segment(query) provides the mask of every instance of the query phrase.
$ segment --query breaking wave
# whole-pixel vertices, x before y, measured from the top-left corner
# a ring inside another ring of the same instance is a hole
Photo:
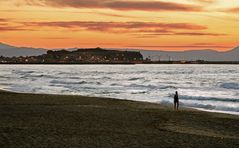
[[[205,101],[212,101],[227,102],[238,102],[239,104],[239,97],[238,99],[234,98],[236,99],[232,98],[224,98],[210,97],[195,96],[180,96],[180,99],[185,100],[190,100]]]
[[[227,89],[239,89],[239,83],[222,83],[221,82],[220,87]]]

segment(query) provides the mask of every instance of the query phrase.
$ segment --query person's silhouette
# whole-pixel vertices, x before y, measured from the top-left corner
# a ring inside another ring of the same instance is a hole
[[[179,100],[178,93],[177,90],[174,96],[174,109],[177,110],[178,110],[179,106]]]

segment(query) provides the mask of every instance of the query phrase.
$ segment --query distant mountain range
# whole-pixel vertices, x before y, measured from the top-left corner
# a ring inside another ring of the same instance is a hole
[[[2,43],[0,43],[0,56],[9,57],[17,56],[15,57],[22,56],[33,56],[42,55],[42,54],[46,53],[47,50],[39,48],[35,48],[21,47],[16,47]]]
[[[229,51],[224,52],[220,52],[215,50],[208,50],[210,49],[204,50],[198,50],[180,51],[181,52],[175,51],[158,51],[140,50],[141,54],[145,57],[143,58],[150,58],[150,59],[155,61],[155,60],[170,61],[176,61],[180,60],[191,61],[199,60],[210,61],[239,61],[239,47],[237,47]]]
[[[155,61],[156,60],[169,61],[177,61],[181,60],[190,61],[200,60],[211,61],[239,61],[239,47],[237,47],[233,49],[225,52],[219,52],[215,50],[208,49],[204,50],[200,50],[180,51],[165,51],[143,50],[136,50],[141,52],[145,59],[148,58]],[[1,43],[0,44],[0,56],[10,57],[17,56],[34,56],[41,55],[46,53],[47,49],[37,48],[20,47],[16,47],[9,45]],[[70,48],[65,50],[73,51],[71,50],[77,50],[77,48]],[[136,51],[133,49],[126,49],[128,50],[132,50]],[[120,50],[126,50],[124,49],[117,49]]]

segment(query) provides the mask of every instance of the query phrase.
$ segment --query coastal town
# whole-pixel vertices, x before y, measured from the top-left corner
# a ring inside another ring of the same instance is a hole
[[[143,57],[140,52],[128,51],[107,50],[99,48],[94,48],[90,49],[80,49],[73,51],[62,50],[56,51],[49,50],[47,53],[39,56],[30,56],[22,57],[24,56],[16,57],[5,57],[1,56],[0,59],[0,63],[2,64],[6,63],[7,64],[109,64],[107,63],[112,64],[130,63],[134,64],[143,62]]]

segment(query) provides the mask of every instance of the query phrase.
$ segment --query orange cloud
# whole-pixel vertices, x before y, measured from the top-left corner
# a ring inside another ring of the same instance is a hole
[[[121,0],[40,0],[42,1],[34,0],[26,0],[27,4],[32,5],[46,6],[59,7],[64,7],[85,8],[98,8],[102,9],[103,8],[107,8],[117,10],[130,10],[151,11],[202,11],[202,7],[201,6],[185,4],[176,3],[172,2],[154,1],[150,0],[150,1],[133,0],[135,1],[129,0],[131,1]]]
[[[57,21],[55,22],[25,22],[24,24],[33,28],[45,27],[50,28],[54,27],[55,29],[58,28],[63,28],[72,30],[77,31],[93,31],[113,33],[130,33],[132,34],[137,36],[135,37],[148,37],[146,38],[154,37],[162,35],[173,35],[179,36],[177,35],[188,36],[222,36],[227,34],[201,32],[201,30],[205,30],[208,28],[207,27],[199,25],[187,23],[167,23],[145,22],[104,22],[82,21],[68,21],[70,22],[62,21]],[[189,31],[193,29],[193,32]]]
[[[0,31],[3,31],[1,32],[6,31],[22,31],[26,29],[22,28],[22,25],[10,25],[11,19],[1,18],[0,19]]]
[[[8,26],[10,27],[6,26],[1,26],[1,23],[0,26],[0,31],[22,31],[27,29],[17,28],[19,27],[14,27]]]
[[[181,32],[173,31],[169,32],[159,31],[156,33],[147,33],[135,34],[133,35],[139,38],[155,38],[159,36],[224,36],[228,34],[215,33],[205,32]]]
[[[0,23],[4,22],[8,22],[10,20],[5,18],[0,18]]]
[[[198,36],[223,36],[227,34],[217,33],[210,33],[196,32],[179,32],[174,34],[175,35],[183,35]]]
[[[234,7],[236,8],[227,9],[226,12],[237,13],[239,13],[239,7]]]
[[[67,21],[69,22],[63,21],[56,21],[54,22],[25,22],[24,24],[28,26],[48,27],[52,27],[71,28],[76,28],[88,30],[101,31],[112,31],[116,29],[126,29],[133,30],[140,29],[144,29],[146,28],[151,30],[154,29],[178,29],[197,30],[202,30],[207,29],[207,27],[199,25],[187,23],[166,23],[146,22],[104,22],[84,21]]]
[[[217,1],[218,0],[198,0],[196,1],[207,3],[213,3]]]

